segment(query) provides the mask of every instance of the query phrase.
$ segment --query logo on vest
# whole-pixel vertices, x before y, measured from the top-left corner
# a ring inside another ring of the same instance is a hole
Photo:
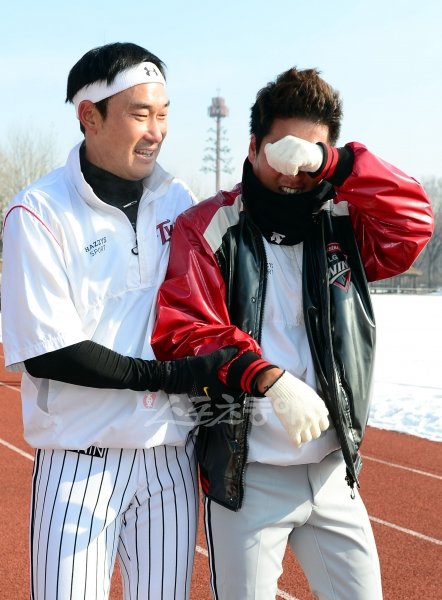
[[[346,291],[348,291],[351,278],[351,271],[347,261],[347,257],[343,252],[339,243],[334,242],[327,245],[326,250],[327,254],[328,272],[328,277],[329,285],[334,285]]]

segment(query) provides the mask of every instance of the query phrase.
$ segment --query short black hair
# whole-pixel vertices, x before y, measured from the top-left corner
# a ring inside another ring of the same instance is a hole
[[[329,132],[329,144],[335,145],[339,137],[343,112],[340,94],[321,78],[317,69],[311,69],[299,70],[295,66],[277,76],[276,80],[269,83],[257,93],[255,104],[251,107],[250,132],[256,139],[256,149],[259,150],[262,140],[270,131],[275,119],[281,119],[297,117],[328,126]]]
[[[109,85],[119,73],[142,62],[153,62],[165,78],[165,64],[157,56],[141,46],[131,43],[116,42],[94,48],[87,52],[71,69],[68,76],[67,85],[66,102],[72,102],[77,92],[85,86],[98,81],[106,81]],[[107,112],[107,98],[95,104],[105,119]]]

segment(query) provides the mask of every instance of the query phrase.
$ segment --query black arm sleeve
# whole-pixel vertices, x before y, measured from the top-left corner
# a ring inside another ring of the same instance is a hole
[[[28,372],[32,377],[50,379],[81,386],[106,389],[129,389],[137,391],[157,391],[161,389],[168,393],[189,393],[196,396],[208,394],[209,388],[213,394],[219,394],[227,389],[220,381],[217,374],[220,367],[233,358],[237,351],[236,347],[226,347],[202,356],[187,357],[170,361],[146,360],[124,356],[92,341],[85,341],[23,361]]]
[[[23,361],[29,374],[35,377],[51,379],[77,385],[98,388],[145,390],[155,391],[159,389],[161,378],[161,366],[158,360],[147,361],[122,355],[92,341],[83,341],[73,345]]]

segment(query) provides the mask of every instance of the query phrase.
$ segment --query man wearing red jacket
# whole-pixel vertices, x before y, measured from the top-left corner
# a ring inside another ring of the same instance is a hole
[[[197,445],[202,487],[205,495],[205,518],[214,599],[274,599],[286,545],[290,543],[308,579],[312,591],[319,599],[376,600],[383,598],[378,556],[368,516],[358,491],[361,462],[358,452],[369,414],[375,346],[375,322],[367,282],[396,275],[408,269],[430,238],[434,221],[428,198],[418,182],[354,142],[336,148],[343,111],[340,96],[314,69],[300,70],[293,67],[260,90],[251,111],[251,139],[241,182],[231,192],[222,192],[183,213],[175,223],[168,272],[159,293],[157,321],[151,343],[160,360],[202,354],[227,346],[235,346],[239,351],[218,373],[227,390],[222,396],[195,399],[199,420]]]

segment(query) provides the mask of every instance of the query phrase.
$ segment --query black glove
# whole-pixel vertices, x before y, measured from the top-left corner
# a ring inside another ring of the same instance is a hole
[[[232,359],[237,352],[237,347],[229,346],[208,354],[192,357],[187,357],[170,361],[144,361],[145,367],[139,389],[148,389],[152,391],[162,390],[170,394],[187,393],[192,396],[197,397],[201,396],[216,397],[230,389],[221,382],[217,375],[219,368]]]

